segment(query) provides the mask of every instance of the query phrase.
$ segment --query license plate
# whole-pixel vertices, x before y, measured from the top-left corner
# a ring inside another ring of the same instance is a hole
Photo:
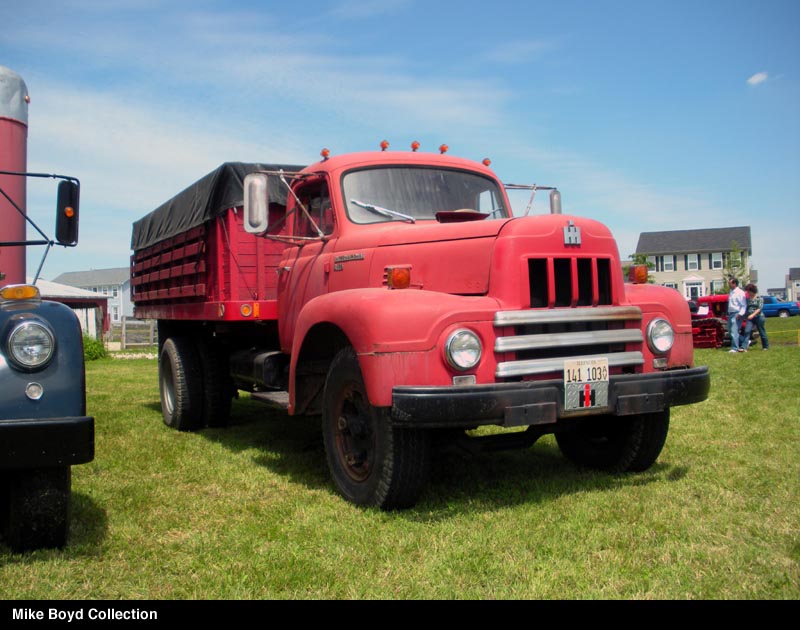
[[[572,411],[608,407],[609,368],[607,358],[588,359],[565,360],[564,368],[565,411]]]

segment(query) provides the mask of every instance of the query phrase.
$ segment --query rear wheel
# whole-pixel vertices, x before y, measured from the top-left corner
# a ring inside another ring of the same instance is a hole
[[[227,358],[212,339],[202,339],[197,342],[197,349],[202,375],[203,402],[201,426],[216,427],[225,427],[229,424],[233,386],[229,374]]]
[[[669,410],[655,413],[618,417],[589,417],[582,419],[577,427],[556,434],[556,439],[560,449],[567,458],[580,465],[610,472],[639,472],[648,469],[657,459],[665,443],[669,425]]]
[[[2,531],[4,539],[13,550],[18,552],[42,548],[54,548],[63,547],[66,543],[69,525],[69,512],[71,488],[71,469],[68,465],[61,467],[11,471],[2,486]]]
[[[416,503],[427,480],[430,457],[430,435],[425,431],[392,428],[388,410],[374,407],[369,402],[356,354],[351,347],[338,352],[331,365],[325,383],[323,418],[323,435],[329,468],[337,488],[344,497],[353,503],[391,509],[411,507]]]
[[[161,351],[159,363],[159,378],[163,421],[167,426],[182,431],[196,430],[203,426],[203,398],[202,373],[194,341],[190,338],[170,337],[165,342]]]
[[[779,317],[783,318],[787,318],[791,315],[790,314],[788,310],[780,310],[779,313]]]

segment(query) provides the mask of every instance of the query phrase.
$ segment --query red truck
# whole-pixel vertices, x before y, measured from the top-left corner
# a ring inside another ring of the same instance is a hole
[[[690,313],[686,303],[676,291],[645,284],[625,284],[617,246],[608,229],[596,220],[561,214],[559,192],[551,190],[551,214],[513,218],[505,188],[487,165],[446,154],[385,150],[329,157],[309,166],[226,163],[133,225],[131,283],[136,317],[158,319],[161,405],[165,424],[181,431],[226,424],[235,392],[288,392],[288,414],[320,414],[327,461],[337,489],[351,502],[388,509],[414,506],[424,486],[435,445],[453,442],[490,448],[531,445],[540,436],[553,433],[563,454],[579,464],[611,471],[640,471],[651,467],[665,444],[671,407],[706,400],[711,381],[706,367],[694,367]],[[476,437],[466,433],[485,424],[510,429]]]

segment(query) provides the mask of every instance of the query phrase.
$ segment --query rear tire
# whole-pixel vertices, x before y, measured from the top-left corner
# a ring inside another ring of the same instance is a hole
[[[329,468],[339,492],[348,500],[358,505],[375,506],[386,510],[412,507],[417,501],[427,480],[430,461],[430,437],[427,431],[392,428],[389,410],[372,406],[369,401],[356,354],[352,348],[346,348],[337,354],[330,366],[325,385],[322,431]]]
[[[71,488],[71,469],[68,465],[64,467],[11,471],[3,484],[1,501],[4,507],[0,511],[3,516],[2,531],[4,539],[14,552],[20,552],[43,548],[60,548],[66,544],[69,526],[69,515]]]
[[[203,403],[201,426],[220,428],[226,427],[229,425],[233,386],[229,374],[227,358],[211,339],[202,339],[197,341],[197,349],[202,375]]]
[[[579,465],[614,473],[629,472],[640,472],[648,469],[657,459],[665,443],[669,426],[669,409],[656,413],[617,417],[588,417],[580,420],[579,426],[556,434],[557,443],[564,456]]]
[[[202,373],[194,341],[190,338],[170,337],[164,343],[161,351],[159,363],[159,378],[163,421],[168,427],[181,431],[191,431],[203,427],[203,398]]]

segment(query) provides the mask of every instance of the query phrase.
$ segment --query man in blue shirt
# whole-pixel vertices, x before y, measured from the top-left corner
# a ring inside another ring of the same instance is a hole
[[[740,334],[739,334],[741,322],[745,314],[747,306],[747,298],[745,292],[739,286],[739,281],[735,278],[731,278],[729,281],[730,290],[728,304],[728,326],[731,339],[731,348],[729,352],[736,352],[743,351],[740,347]]]

